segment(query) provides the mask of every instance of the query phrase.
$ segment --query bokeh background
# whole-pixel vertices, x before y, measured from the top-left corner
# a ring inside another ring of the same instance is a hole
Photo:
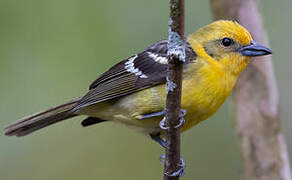
[[[95,0],[52,0],[48,1],[30,0],[0,0],[0,129],[19,118],[64,102],[85,93],[89,84],[101,73],[118,61],[142,50],[152,43],[156,41],[167,37],[168,7],[168,1],[146,0],[101,1]],[[7,137],[0,135],[0,180],[47,180],[51,179],[60,180],[68,179],[75,180],[86,179],[90,180],[103,179],[111,180],[118,179],[139,180],[148,179],[162,179],[163,166],[159,164],[158,157],[164,152],[158,145],[147,138],[121,125],[106,123],[86,128],[80,126],[81,118],[74,118],[23,138]],[[226,102],[216,115],[182,135],[182,155],[187,164],[186,174],[182,179],[197,179],[204,180],[217,179],[232,180],[241,178],[243,174],[236,134],[234,128],[236,123],[232,117],[232,103]],[[273,51],[273,60],[281,97],[280,112],[282,127],[286,137],[290,154],[292,158],[292,131],[288,131],[292,126],[291,118],[292,97],[291,44],[292,40],[291,31],[291,13],[292,1],[285,0],[281,1],[264,0],[260,7]],[[186,35],[213,20],[208,1],[202,0],[186,0]]]

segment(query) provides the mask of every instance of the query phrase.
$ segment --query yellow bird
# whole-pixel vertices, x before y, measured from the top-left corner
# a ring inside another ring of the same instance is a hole
[[[87,126],[107,121],[116,122],[133,127],[139,131],[146,134],[163,146],[165,145],[162,139],[164,132],[159,127],[159,122],[163,119],[166,97],[166,93],[165,86],[166,82],[167,60],[167,40],[163,40],[155,43],[142,52],[120,62],[101,75],[90,85],[88,93],[81,97],[69,102],[45,111],[23,118],[7,127],[4,131],[7,136],[23,136],[47,126],[75,116],[84,115],[89,116],[80,124]],[[189,36],[185,44],[186,48],[186,59],[183,72],[182,108],[186,110],[185,122],[180,131],[185,131],[213,115],[224,102],[231,92],[237,80],[239,75],[246,67],[251,60],[251,57],[272,54],[271,50],[255,42],[248,31],[238,23],[233,21],[225,21],[221,20],[212,23],[200,29]]]

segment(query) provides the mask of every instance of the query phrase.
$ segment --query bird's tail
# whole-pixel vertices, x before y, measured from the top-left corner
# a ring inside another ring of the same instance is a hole
[[[77,104],[77,100],[74,100],[67,103],[58,106],[47,110],[42,112],[37,113],[19,120],[5,128],[4,131],[5,135],[10,136],[18,136],[18,137],[27,135],[35,131],[50,125],[61,121],[72,117],[77,116],[70,110]]]

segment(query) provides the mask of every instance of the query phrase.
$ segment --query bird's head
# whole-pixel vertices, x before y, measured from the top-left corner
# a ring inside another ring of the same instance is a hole
[[[209,63],[215,64],[220,66],[235,74],[239,74],[243,70],[250,61],[251,57],[267,55],[272,53],[270,49],[261,45],[253,40],[249,32],[243,27],[235,21],[219,20],[221,21],[216,21],[200,29],[196,32],[190,35],[188,40],[194,50],[199,57]]]

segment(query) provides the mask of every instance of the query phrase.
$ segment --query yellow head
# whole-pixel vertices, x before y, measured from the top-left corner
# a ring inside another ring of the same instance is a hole
[[[264,55],[271,54],[271,50],[253,41],[253,40],[250,34],[246,29],[236,22],[224,20],[219,20],[221,21],[216,21],[200,29],[194,33],[189,36],[188,41],[199,57],[207,63],[214,64],[225,68],[225,70],[237,75],[243,70],[250,61],[252,56],[260,56]]]

